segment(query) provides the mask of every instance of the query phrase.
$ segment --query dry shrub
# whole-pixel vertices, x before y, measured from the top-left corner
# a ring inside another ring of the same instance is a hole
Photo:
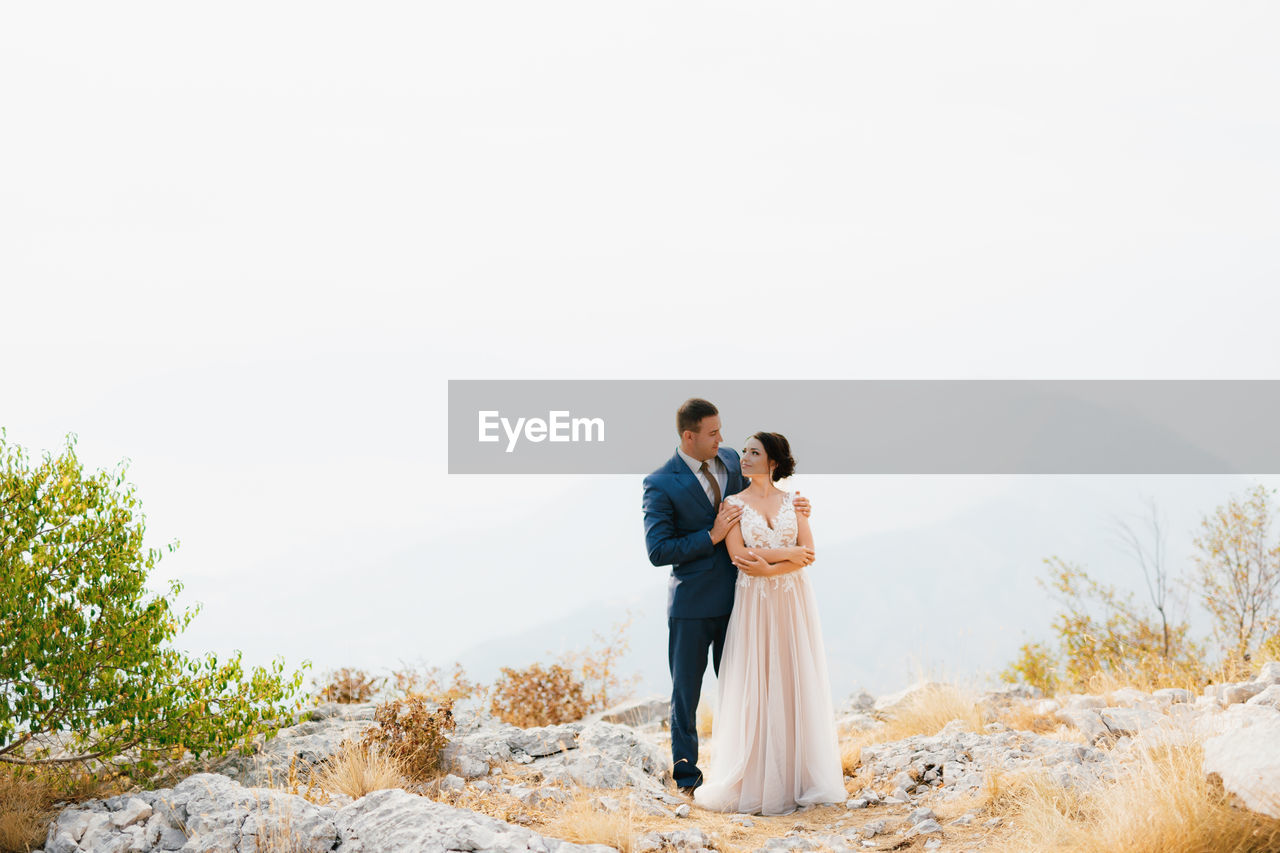
[[[619,663],[629,647],[627,633],[635,618],[629,610],[625,618],[611,627],[609,635],[594,631],[592,644],[582,650],[564,655],[560,663],[575,671],[577,679],[583,684],[584,696],[588,713],[604,710],[630,697],[640,678],[637,674],[623,679],[618,670]]]
[[[536,663],[524,669],[501,668],[502,675],[494,685],[490,709],[493,714],[508,723],[523,728],[567,723],[580,719],[588,713],[589,706],[582,683],[569,668],[560,664],[552,664],[544,669],[541,664]]]
[[[326,791],[337,791],[356,800],[375,790],[405,787],[406,781],[398,763],[380,749],[363,742],[348,741],[342,743],[338,752],[327,761],[313,776],[317,784]]]
[[[375,679],[363,670],[344,667],[326,674],[317,684],[324,684],[317,696],[317,702],[332,702],[350,704],[367,702],[371,700],[386,679]]]
[[[376,750],[398,763],[404,773],[417,781],[426,781],[441,775],[442,751],[447,744],[447,733],[455,728],[451,702],[436,704],[417,694],[400,699],[387,701],[377,706],[374,713],[376,725],[366,730],[361,742],[365,747]]]
[[[478,697],[485,692],[485,687],[468,679],[461,664],[456,662],[452,670],[447,674],[438,666],[423,666],[420,670],[406,665],[393,672],[392,676],[397,694],[404,696],[419,694],[438,704],[449,703],[457,703]]]
[[[1280,822],[1233,805],[1218,783],[1203,774],[1203,746],[1196,744],[1168,745],[1139,752],[1114,781],[1084,793],[1071,793],[1039,776],[1013,783],[997,781],[990,798],[991,808],[1010,814],[1015,831],[1000,850],[1064,850],[1082,853],[1190,853],[1197,852],[1250,853],[1280,849]]]
[[[629,646],[625,635],[633,618],[628,614],[627,618],[613,626],[610,638],[595,631],[592,645],[581,651],[565,654],[558,662],[546,665],[535,663],[523,669],[503,668],[490,693],[490,711],[496,716],[513,725],[524,727],[553,725],[576,721],[589,714],[606,709],[630,696],[638,677],[622,678],[618,672],[618,662]]]

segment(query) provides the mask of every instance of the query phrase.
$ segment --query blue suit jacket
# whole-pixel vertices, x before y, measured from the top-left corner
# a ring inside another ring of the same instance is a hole
[[[709,533],[716,514],[705,491],[682,457],[678,453],[643,480],[643,509],[646,546],[651,563],[656,566],[672,565],[668,594],[668,616],[676,618],[701,618],[727,615],[732,610],[737,572],[723,541],[713,546]],[[724,498],[742,491],[744,485],[737,452],[721,446],[717,454],[729,473]]]

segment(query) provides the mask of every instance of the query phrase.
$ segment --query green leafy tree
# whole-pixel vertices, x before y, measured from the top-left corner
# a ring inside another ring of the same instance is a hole
[[[164,595],[148,595],[144,584],[162,552],[143,547],[145,523],[133,486],[125,481],[125,468],[84,474],[70,435],[60,456],[46,453],[36,466],[0,429],[0,761],[23,765],[95,761],[140,779],[154,774],[164,756],[180,757],[185,749],[194,757],[221,755],[238,746],[247,750],[255,734],[273,735],[287,715],[301,706],[302,669],[286,677],[282,660],[246,672],[239,653],[222,662],[212,653],[193,658],[172,647],[171,641],[192,622],[199,607],[177,614]],[[51,750],[49,735],[62,739],[58,751]],[[182,584],[170,581],[170,594],[177,596]]]

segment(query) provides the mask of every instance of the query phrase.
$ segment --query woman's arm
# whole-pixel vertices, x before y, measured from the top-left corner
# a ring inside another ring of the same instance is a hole
[[[772,549],[753,549],[754,553],[769,562],[768,569],[759,572],[764,576],[775,576],[796,571],[813,562],[816,558],[812,533],[807,517],[797,512],[796,516],[797,526],[797,545],[792,548]],[[798,556],[792,557],[788,552],[800,551]],[[779,555],[770,559],[771,554]]]
[[[790,561],[803,562],[810,557],[806,548],[800,545],[777,548],[750,548],[751,551],[768,562],[775,563]]]
[[[789,573],[802,568],[807,564],[796,561],[786,560],[771,563],[766,561],[753,551],[748,551],[745,556],[736,557],[732,560],[736,566],[746,574],[758,577],[769,577]]]
[[[797,544],[800,546],[809,550],[811,557],[810,562],[816,560],[816,556],[814,540],[807,515],[796,513],[797,527]]]

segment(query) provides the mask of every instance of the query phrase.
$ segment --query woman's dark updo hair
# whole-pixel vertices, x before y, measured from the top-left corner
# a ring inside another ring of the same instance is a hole
[[[784,479],[792,475],[795,470],[795,460],[791,453],[788,440],[780,432],[756,432],[752,437],[759,441],[763,447],[768,459],[776,464],[772,476],[773,481]]]

